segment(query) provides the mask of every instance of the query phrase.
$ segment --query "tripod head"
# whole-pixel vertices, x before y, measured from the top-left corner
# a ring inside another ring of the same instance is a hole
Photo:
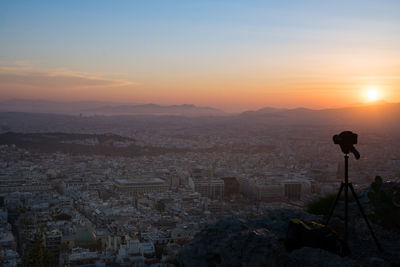
[[[360,158],[360,154],[354,146],[354,144],[357,144],[357,139],[358,135],[350,131],[343,131],[342,133],[333,136],[333,140],[334,144],[339,144],[343,153],[347,154],[346,155],[350,153],[350,152],[354,154],[354,155],[357,160]]]

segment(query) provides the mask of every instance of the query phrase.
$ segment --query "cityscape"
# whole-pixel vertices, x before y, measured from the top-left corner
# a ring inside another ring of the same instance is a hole
[[[2,236],[0,243],[9,266],[17,266],[32,253],[31,241],[39,235],[49,256],[50,265],[73,266],[100,266],[115,262],[123,266],[157,266],[154,264],[172,264],[181,249],[206,226],[225,218],[247,219],[265,216],[274,209],[304,209],[307,203],[316,198],[337,191],[343,178],[343,154],[331,138],[338,126],[312,125],[307,127],[302,125],[272,126],[267,123],[244,128],[239,125],[224,126],[225,117],[204,119],[191,125],[184,122],[160,125],[162,117],[146,118],[146,123],[141,127],[142,117],[123,117],[107,128],[106,117],[72,115],[64,122],[56,115],[47,115],[44,122],[41,114],[22,114],[24,119],[18,119],[19,113],[2,113],[2,117],[0,190],[2,209]],[[368,132],[362,128],[357,147],[361,154],[361,160],[350,159],[350,178],[359,190],[369,186],[377,174],[388,180],[400,180],[400,143],[387,138],[396,133],[379,130]],[[81,119],[96,133],[88,134],[89,129],[75,127]],[[139,152],[125,157],[126,149]],[[63,150],[76,144],[76,150]],[[58,134],[66,129],[74,133]],[[56,147],[53,151],[47,147]]]
[[[48,0],[1,0],[0,5],[0,267],[272,267],[334,266],[392,267],[400,265],[400,0],[308,0],[286,1],[207,0],[141,1],[119,0],[54,1]]]

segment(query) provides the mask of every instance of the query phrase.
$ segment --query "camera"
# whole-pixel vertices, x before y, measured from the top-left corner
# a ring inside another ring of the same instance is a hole
[[[334,144],[336,144],[340,145],[342,152],[346,154],[353,153],[356,159],[360,159],[360,154],[353,145],[357,144],[357,139],[358,135],[350,131],[343,131],[342,133],[333,136],[333,140]]]
[[[334,135],[333,138],[334,143],[336,144],[343,145],[341,144],[348,145],[352,145],[357,144],[357,139],[358,135],[350,131],[344,131],[338,135]]]

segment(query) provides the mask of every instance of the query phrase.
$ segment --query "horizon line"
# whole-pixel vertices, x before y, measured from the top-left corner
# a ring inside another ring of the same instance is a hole
[[[307,106],[293,106],[279,107],[268,105],[263,106],[254,109],[250,108],[243,108],[238,111],[227,111],[226,109],[213,106],[209,105],[202,105],[190,103],[172,104],[161,104],[153,102],[116,101],[98,100],[67,100],[65,101],[61,100],[43,99],[37,98],[33,99],[27,98],[11,98],[7,99],[0,99],[0,103],[15,101],[27,101],[38,102],[61,103],[67,104],[72,103],[83,103],[87,102],[94,103],[106,103],[118,105],[145,106],[143,105],[156,105],[161,107],[182,106],[193,106],[199,108],[209,108],[217,110],[227,114],[228,115],[240,114],[246,112],[254,112],[258,111],[262,109],[269,108],[280,110],[288,110],[305,109],[317,111],[323,110],[336,109],[348,108],[364,106],[384,104],[395,104],[400,102],[391,102],[381,99],[381,100],[361,102],[356,102],[349,105],[333,106],[321,108],[315,108]],[[117,107],[116,105],[111,107]]]

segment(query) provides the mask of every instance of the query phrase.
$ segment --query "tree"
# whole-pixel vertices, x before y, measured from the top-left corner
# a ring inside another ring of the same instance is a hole
[[[336,198],[337,194],[335,193],[331,193],[314,200],[313,200],[307,204],[307,212],[312,213],[310,214],[322,215],[325,217],[327,217],[332,206]],[[351,193],[348,196],[348,201],[350,202],[354,201],[354,197]],[[340,196],[339,200],[343,200],[344,198],[344,192],[342,192]],[[358,198],[358,194],[356,192],[357,196]]]
[[[51,254],[44,245],[44,240],[43,242],[42,234],[38,232],[34,234],[34,237],[30,245],[29,245],[24,257],[23,264],[25,266],[31,266],[35,267],[50,266],[49,262],[51,262],[52,258],[53,258]]]
[[[373,213],[371,217],[376,222],[383,226],[393,230],[400,231],[400,189],[398,184],[389,182],[384,183],[380,176],[376,176],[375,181],[371,185],[371,190],[367,195],[372,205],[372,209]]]
[[[65,213],[61,213],[61,214],[56,215],[53,217],[55,220],[59,220],[70,221],[72,217],[71,216],[71,215]]]
[[[163,244],[155,244],[155,254],[158,259],[161,259],[165,249],[165,245]]]
[[[0,245],[0,266],[3,266],[3,262],[2,253],[3,250],[1,244]]]
[[[164,212],[165,210],[165,203],[162,201],[157,201],[156,205],[156,209],[160,212]]]

